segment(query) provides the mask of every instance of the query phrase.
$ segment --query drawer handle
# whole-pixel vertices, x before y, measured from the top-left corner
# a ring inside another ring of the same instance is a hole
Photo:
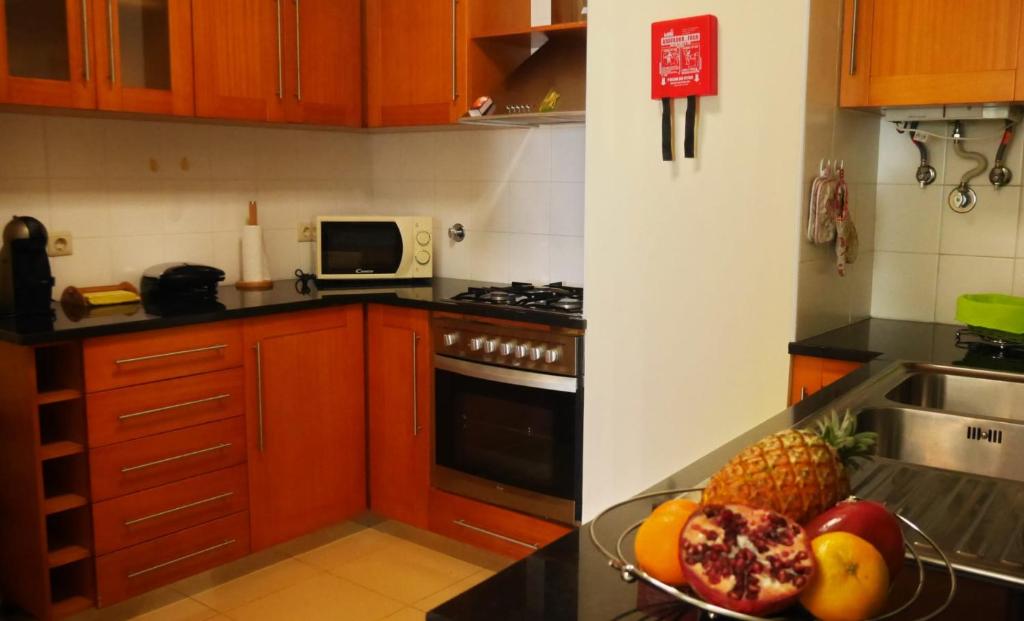
[[[125,521],[124,524],[126,527],[131,526],[154,519],[164,517],[178,512],[221,500],[232,496],[235,492],[227,492],[215,496],[189,503],[138,518]]]
[[[536,544],[532,544],[491,531],[468,523],[460,519],[452,522],[461,527],[483,534],[517,545],[533,550],[537,550],[541,547]]]
[[[164,353],[115,360],[115,365],[121,365],[166,358],[205,352],[220,350],[228,348],[226,344],[218,344],[209,346]]]
[[[152,467],[216,451],[232,446],[232,443],[228,442],[198,450],[133,466],[128,466],[120,468],[122,473],[127,473]]]
[[[119,420],[127,420],[139,417],[146,416],[163,412],[226,399],[232,396],[228,393],[218,395],[191,401],[179,403],[117,416]]]
[[[132,579],[173,565],[196,557],[234,544],[237,541],[234,539],[230,539],[214,545],[191,553],[159,564],[145,569],[127,574],[127,578]]]

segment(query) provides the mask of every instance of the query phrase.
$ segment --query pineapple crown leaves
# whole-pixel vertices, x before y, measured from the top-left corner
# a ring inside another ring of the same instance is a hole
[[[877,443],[878,434],[874,432],[865,432],[857,433],[857,417],[848,408],[841,418],[835,409],[826,417],[818,421],[816,431],[828,445],[832,446],[836,451],[844,465],[854,470],[860,467],[856,460],[872,454]]]

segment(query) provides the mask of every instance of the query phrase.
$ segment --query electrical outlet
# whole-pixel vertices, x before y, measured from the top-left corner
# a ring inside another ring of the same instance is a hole
[[[72,234],[69,232],[62,231],[49,234],[47,249],[47,253],[49,257],[68,256],[73,254],[73,245]]]
[[[297,227],[297,242],[314,242],[316,238],[316,233],[315,226],[311,223],[299,223]]]

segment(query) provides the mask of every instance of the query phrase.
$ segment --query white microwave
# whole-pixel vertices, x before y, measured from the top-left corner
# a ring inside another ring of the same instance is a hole
[[[430,278],[433,274],[432,217],[321,216],[316,219],[316,276],[318,280],[336,280],[413,279]]]

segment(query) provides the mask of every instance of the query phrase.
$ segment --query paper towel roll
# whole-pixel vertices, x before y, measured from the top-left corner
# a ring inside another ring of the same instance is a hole
[[[241,281],[251,283],[269,280],[261,228],[259,225],[246,225],[243,229],[242,236]]]

